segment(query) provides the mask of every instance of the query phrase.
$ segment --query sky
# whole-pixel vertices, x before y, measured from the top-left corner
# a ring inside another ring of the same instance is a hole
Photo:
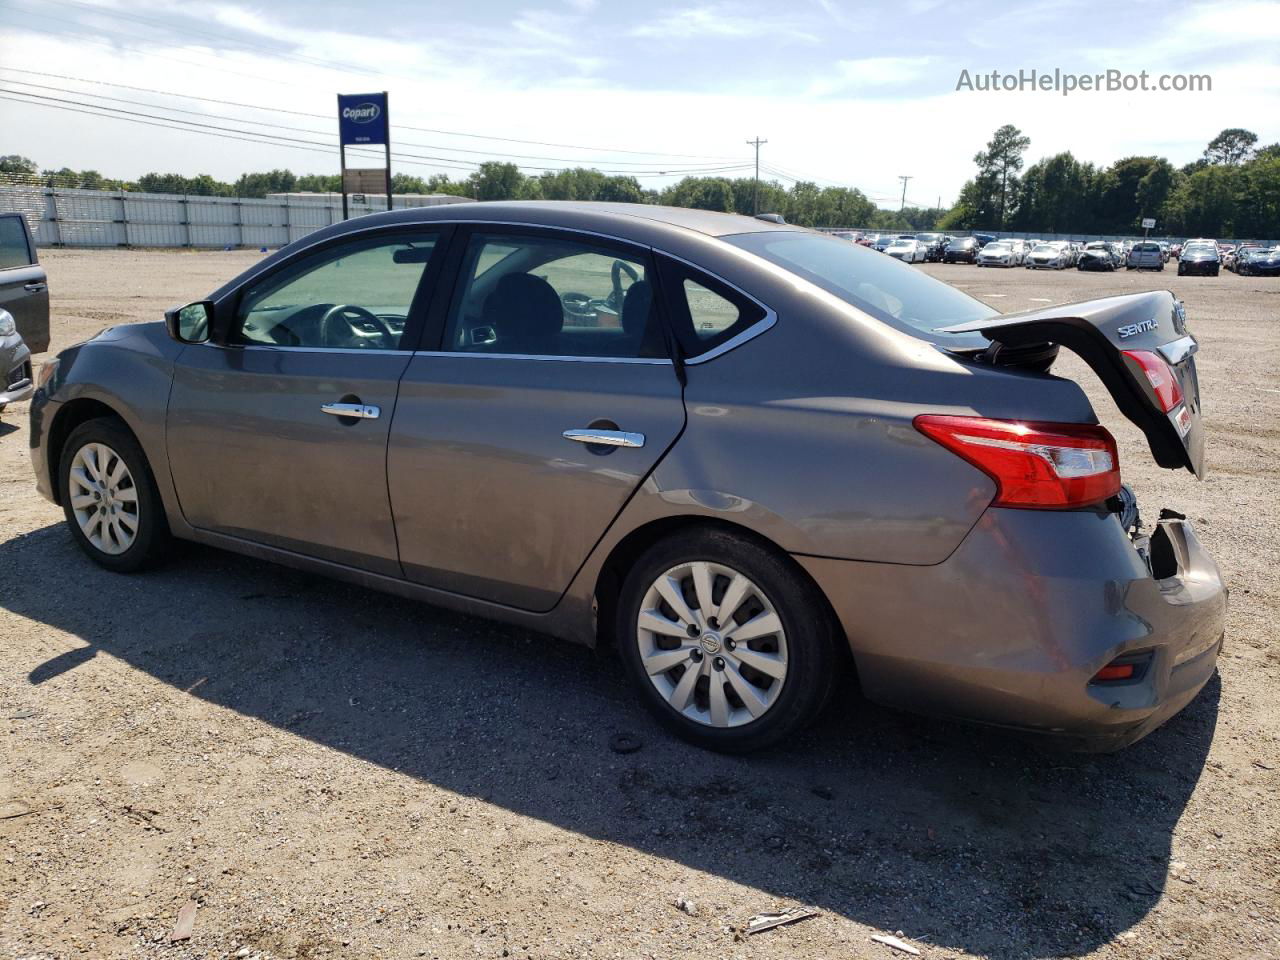
[[[1166,0],[920,0],[724,2],[545,0],[540,2],[389,0],[350,5],[311,0],[260,2],[180,0],[0,0],[0,153],[21,153],[45,168],[93,169],[119,179],[159,171],[233,179],[243,171],[287,167],[298,173],[337,173],[335,94],[389,90],[395,172],[463,178],[481,160],[510,158],[528,171],[579,165],[636,174],[645,187],[661,187],[688,173],[752,175],[753,148],[745,142],[760,136],[762,175],[788,185],[796,178],[859,189],[886,208],[900,203],[904,175],[908,205],[950,204],[974,170],[972,159],[1001,124],[1013,123],[1032,139],[1026,161],[1065,150],[1101,166],[1133,154],[1159,154],[1180,165],[1200,157],[1206,143],[1227,126],[1252,129],[1263,143],[1280,142],[1280,0],[1233,0],[1191,4]],[[1211,91],[1087,92],[956,90],[960,77],[1034,70],[1089,75],[1106,72],[1209,75]],[[68,111],[89,103],[156,117],[176,117],[236,132],[257,131],[308,141],[290,146],[229,139]]]

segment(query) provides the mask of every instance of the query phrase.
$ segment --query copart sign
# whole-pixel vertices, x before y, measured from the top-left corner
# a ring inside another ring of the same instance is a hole
[[[386,92],[372,94],[338,95],[338,107],[341,145],[365,144],[385,144],[389,142],[389,128]]]

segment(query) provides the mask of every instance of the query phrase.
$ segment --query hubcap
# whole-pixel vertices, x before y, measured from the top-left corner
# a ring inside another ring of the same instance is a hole
[[[782,623],[771,601],[751,579],[727,566],[705,561],[693,561],[673,567],[656,579],[644,596],[637,621],[637,639],[641,660],[652,683],[669,705],[683,716],[709,726],[723,728],[739,726],[759,718],[778,700],[787,672],[787,645]]]
[[[139,507],[136,485],[123,459],[106,444],[87,443],[76,452],[70,464],[68,490],[72,510],[81,532],[95,548],[109,555],[118,555],[128,550],[136,538],[139,527]]]

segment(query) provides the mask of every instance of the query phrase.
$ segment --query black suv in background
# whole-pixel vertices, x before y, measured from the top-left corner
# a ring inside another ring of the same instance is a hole
[[[975,237],[965,237],[951,240],[947,245],[942,258],[944,262],[960,262],[972,264],[976,262],[977,255],[982,245]]]
[[[1202,275],[1218,276],[1221,268],[1221,261],[1216,241],[1211,239],[1187,240],[1178,259],[1178,276],[1201,274]]]

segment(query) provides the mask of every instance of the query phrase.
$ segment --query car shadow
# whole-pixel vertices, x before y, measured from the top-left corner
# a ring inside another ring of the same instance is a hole
[[[0,607],[81,638],[87,646],[31,669],[27,682],[36,686],[70,669],[93,669],[95,653],[116,657],[187,694],[264,721],[336,750],[577,833],[675,861],[762,891],[758,902],[741,904],[744,919],[779,898],[803,902],[883,930],[901,930],[934,945],[998,957],[1052,957],[1089,952],[1142,919],[1163,896],[1173,831],[1199,778],[1214,734],[1219,695],[1217,676],[1188,709],[1162,729],[1119,755],[1067,755],[993,731],[896,714],[861,702],[850,685],[817,727],[779,750],[740,759],[703,752],[662,734],[632,698],[616,658],[518,630],[201,547],[183,546],[171,562],[148,574],[121,578],[88,562],[59,527],[51,526],[0,544],[0,581],[9,585]],[[636,735],[644,748],[625,755],[610,750],[617,733]]]
[[[14,432],[19,429],[16,424],[0,419],[0,438]]]

